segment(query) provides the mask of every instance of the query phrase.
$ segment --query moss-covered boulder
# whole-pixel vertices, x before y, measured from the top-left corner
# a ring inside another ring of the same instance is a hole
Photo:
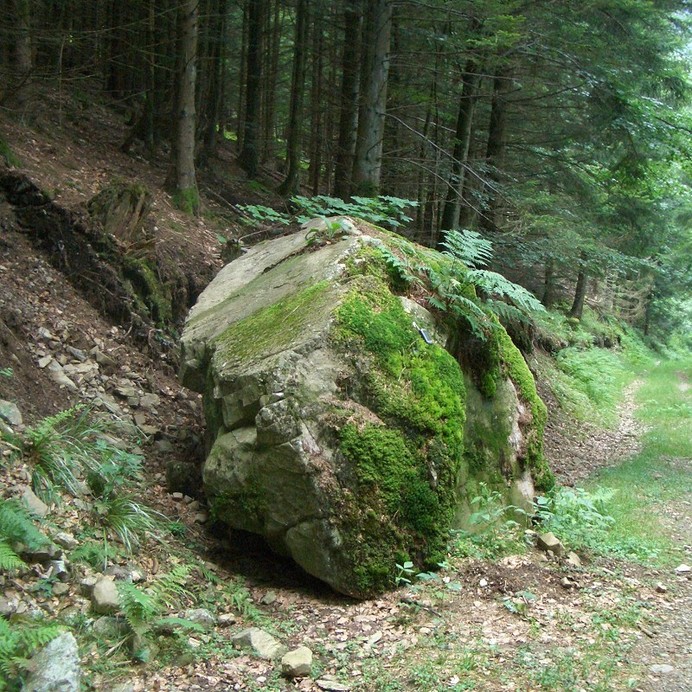
[[[189,314],[182,338],[182,383],[203,393],[208,435],[208,456],[202,472],[205,490],[215,516],[230,527],[262,534],[273,548],[341,592],[361,598],[393,586],[397,563],[412,560],[422,571],[443,560],[449,529],[465,516],[470,490],[480,480],[531,497],[535,471],[547,481],[541,450],[544,410],[523,359],[500,326],[484,347],[492,351],[487,373],[464,372],[458,355],[466,337],[457,333],[449,340],[449,326],[420,305],[421,295],[400,295],[383,251],[394,237],[371,227],[342,218],[298,234],[261,243],[220,271]],[[481,391],[490,376],[493,392]],[[448,341],[454,341],[454,357],[447,349]]]

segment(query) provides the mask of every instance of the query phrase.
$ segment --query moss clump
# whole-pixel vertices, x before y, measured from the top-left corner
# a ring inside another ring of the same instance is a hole
[[[359,585],[366,594],[390,586],[396,562],[408,556],[422,568],[427,568],[442,560],[448,532],[456,507],[456,483],[462,461],[465,387],[460,369],[453,357],[439,346],[426,344],[412,324],[412,319],[376,272],[365,272],[353,279],[349,292],[336,312],[335,347],[353,355],[362,389],[358,396],[385,424],[366,422],[346,424],[340,431],[340,450],[355,470],[358,492],[345,512],[345,540],[358,560]],[[380,516],[371,536],[363,537],[369,511]]]
[[[154,322],[161,326],[169,325],[173,319],[172,300],[169,288],[161,281],[149,262],[145,259],[125,255],[123,259],[123,277],[126,287],[130,287],[130,292],[152,318]]]
[[[545,405],[538,395],[534,379],[520,351],[514,344],[508,334],[503,329],[496,332],[498,352],[504,373],[510,378],[517,388],[520,398],[530,409],[532,416],[532,427],[524,432],[527,444],[526,463],[531,471],[537,489],[545,491],[553,487],[555,483],[553,475],[543,455],[543,437],[544,429],[547,418],[547,410]]]
[[[186,213],[195,215],[199,213],[201,208],[201,203],[199,193],[197,187],[190,187],[192,188],[178,189],[173,193],[173,203],[176,208]]]
[[[279,352],[291,344],[305,337],[318,319],[330,310],[333,297],[330,281],[322,281],[294,294],[231,325],[216,338],[216,352],[214,357],[230,367],[256,362],[262,358]]]
[[[14,167],[16,168],[21,166],[21,160],[14,153],[10,147],[4,139],[0,136],[0,156],[8,166]]]

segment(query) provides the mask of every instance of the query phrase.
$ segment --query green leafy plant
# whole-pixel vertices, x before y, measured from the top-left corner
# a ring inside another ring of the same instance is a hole
[[[8,378],[12,378],[14,373],[13,374],[13,369],[10,367],[3,367],[5,368],[0,368],[0,376],[3,377]]]
[[[448,231],[445,236],[442,259],[426,251],[414,251],[409,243],[403,241],[391,243],[394,249],[382,246],[381,251],[396,279],[427,293],[427,301],[430,306],[457,319],[463,320],[477,337],[483,340],[498,327],[497,319],[527,321],[531,315],[545,310],[541,303],[527,290],[495,272],[479,268],[488,263],[492,255],[492,244],[477,233],[470,231]]]
[[[158,577],[143,589],[129,582],[117,582],[117,588],[121,608],[130,629],[130,634],[133,646],[133,657],[145,663],[149,656],[148,640],[155,628],[182,628],[189,630],[201,631],[202,627],[196,623],[180,618],[163,617],[163,612],[170,607],[177,607],[185,600],[191,598],[191,594],[186,585],[189,574],[189,567],[179,564],[169,572]]]
[[[95,468],[100,458],[94,454],[96,437],[102,433],[104,425],[94,417],[86,407],[78,405],[52,416],[46,417],[35,426],[28,427],[18,439],[17,446],[22,456],[32,466],[32,487],[37,494],[45,499],[55,499],[56,489],[61,488],[77,496],[81,489],[80,477],[85,469]]]
[[[22,543],[30,549],[38,549],[46,546],[49,542],[48,538],[35,526],[28,511],[21,502],[15,499],[0,500],[0,570],[8,571],[20,568],[25,565],[13,548],[18,543]]]

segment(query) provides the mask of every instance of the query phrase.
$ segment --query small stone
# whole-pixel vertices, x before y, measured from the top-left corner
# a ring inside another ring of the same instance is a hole
[[[326,692],[349,692],[350,688],[349,686],[339,682],[330,678],[321,678],[315,681],[318,687]]]
[[[656,584],[655,589],[657,593],[665,593],[668,591],[667,587],[663,584],[659,582],[659,583]]]
[[[139,404],[140,407],[148,410],[153,409],[160,404],[160,398],[157,394],[147,393],[140,397]]]
[[[567,554],[565,561],[567,564],[573,567],[581,567],[582,563],[579,557],[575,552],[572,551]]]
[[[557,537],[551,532],[538,534],[537,539],[537,547],[546,552],[552,552],[555,556],[560,556],[564,554],[565,550],[563,545]]]
[[[183,617],[184,619],[197,624],[207,629],[212,629],[216,623],[216,618],[209,610],[202,608],[195,609],[189,609],[184,612]]]
[[[118,611],[120,607],[118,593],[114,580],[109,577],[103,577],[97,580],[91,595],[92,607],[96,613],[108,615]]]
[[[155,446],[159,452],[167,454],[173,452],[174,448],[173,444],[169,440],[165,439],[162,439],[155,442]]]
[[[479,582],[479,586],[482,588],[487,586],[488,584],[488,580],[484,578],[481,578]]]
[[[287,648],[283,645],[270,634],[258,628],[249,628],[238,633],[231,638],[232,643],[239,648],[251,648],[256,655],[261,658],[267,660],[274,660],[280,658],[287,652]]]
[[[650,666],[649,670],[656,675],[666,675],[671,673],[675,670],[673,666],[666,664],[656,664],[651,666]]]
[[[82,595],[90,597],[94,590],[96,584],[99,578],[93,575],[89,575],[80,580],[79,584]]]
[[[12,426],[17,426],[22,425],[23,420],[22,415],[18,407],[14,403],[4,400],[0,400],[0,419],[2,419]]]
[[[312,665],[313,655],[311,650],[305,646],[301,646],[294,650],[288,652],[282,657],[281,662],[282,675],[289,678],[300,677],[305,677],[310,675]]]
[[[276,592],[272,591],[267,591],[259,601],[264,605],[271,605],[277,600],[277,596]]]
[[[185,495],[181,492],[176,491],[176,492],[171,493],[171,497],[174,501],[179,502],[183,500],[184,496]]]
[[[195,511],[199,510],[201,506],[200,502],[196,500],[193,500],[188,503],[189,510]]]
[[[48,506],[36,496],[34,492],[27,485],[22,495],[22,500],[29,512],[38,518],[41,519],[45,518],[49,512]]]
[[[563,588],[569,589],[573,588],[576,584],[575,582],[567,577],[565,577],[561,579],[560,583]]]
[[[64,349],[77,360],[81,362],[86,361],[88,356],[83,350],[67,345]]]
[[[52,355],[47,355],[45,356],[44,356],[38,360],[38,368],[43,369],[49,365],[53,359]]]
[[[5,597],[0,597],[0,617],[8,618],[12,615],[17,611],[18,601],[15,599],[9,599]]]
[[[237,619],[236,615],[231,613],[225,613],[218,616],[218,622],[219,626],[226,627],[236,623]]]
[[[194,522],[196,523],[203,524],[207,522],[208,520],[208,516],[207,512],[201,511],[203,512],[199,512],[194,515]]]
[[[58,582],[53,585],[52,590],[52,594],[57,597],[59,597],[69,593],[70,589],[70,585],[68,583]]]
[[[78,547],[79,543],[72,535],[66,532],[60,532],[54,536],[54,542],[58,545],[62,547],[67,550],[73,550]]]
[[[64,372],[62,366],[57,361],[53,360],[48,366],[47,370],[50,372],[50,378],[61,387],[65,387],[72,391],[77,391],[78,387]]]
[[[116,387],[114,392],[123,398],[128,399],[137,397],[137,391],[134,386],[128,384],[124,384]]]
[[[692,569],[689,565],[685,564],[682,564],[675,568],[676,575],[677,574],[684,574],[689,573]]]

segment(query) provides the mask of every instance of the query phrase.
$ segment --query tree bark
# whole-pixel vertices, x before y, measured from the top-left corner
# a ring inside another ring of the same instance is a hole
[[[246,87],[245,110],[242,145],[238,161],[251,179],[257,176],[259,165],[259,143],[261,102],[262,58],[261,51],[264,28],[265,8],[266,0],[248,0],[248,24],[246,66]]]
[[[196,124],[195,101],[197,47],[198,35],[198,0],[184,0],[179,9],[180,54],[181,60],[177,91],[175,144],[172,156],[173,179],[171,187],[176,205],[185,211],[195,214],[199,212],[200,203],[195,170],[195,130]]]
[[[541,301],[546,308],[549,308],[553,305],[555,297],[555,263],[553,258],[547,258],[545,262],[544,273],[544,279],[543,292]]]
[[[583,252],[580,259],[580,266],[577,278],[573,303],[570,310],[569,315],[572,318],[581,319],[583,312],[584,304],[586,295],[588,275],[585,264],[586,255]]]
[[[30,0],[15,0],[16,37],[15,42],[15,98],[18,108],[22,109],[26,106],[30,98],[30,89],[31,75],[33,67],[31,41],[31,9]]]
[[[340,95],[340,109],[338,143],[334,171],[334,182],[333,195],[347,200],[351,193],[351,182],[358,127],[358,105],[360,86],[360,60],[363,18],[362,0],[353,0],[344,6],[344,35],[342,61],[342,71]]]
[[[308,0],[297,0],[293,67],[289,119],[287,137],[287,175],[278,190],[279,194],[289,197],[298,193],[300,184],[300,159],[302,148],[302,129],[301,125],[303,108],[303,100],[305,88],[306,61],[308,47],[307,42],[308,20]]]
[[[486,190],[486,207],[480,223],[487,230],[493,232],[498,231],[499,193],[498,186],[500,179],[500,173],[504,158],[506,145],[508,106],[507,96],[512,86],[512,70],[508,67],[504,67],[498,70],[493,81],[493,90],[486,151],[487,181],[485,186]]]
[[[353,176],[354,189],[357,194],[365,196],[377,196],[379,190],[382,159],[384,125],[389,65],[389,53],[392,18],[392,0],[373,0],[368,7],[364,46],[365,56],[361,106],[359,115],[358,130]]]
[[[468,60],[464,69],[456,126],[454,145],[452,156],[452,167],[441,222],[441,231],[457,229],[459,225],[461,198],[464,185],[465,172],[468,161],[475,105],[477,99],[479,81],[478,68],[474,60]],[[444,239],[444,232],[439,238]]]

